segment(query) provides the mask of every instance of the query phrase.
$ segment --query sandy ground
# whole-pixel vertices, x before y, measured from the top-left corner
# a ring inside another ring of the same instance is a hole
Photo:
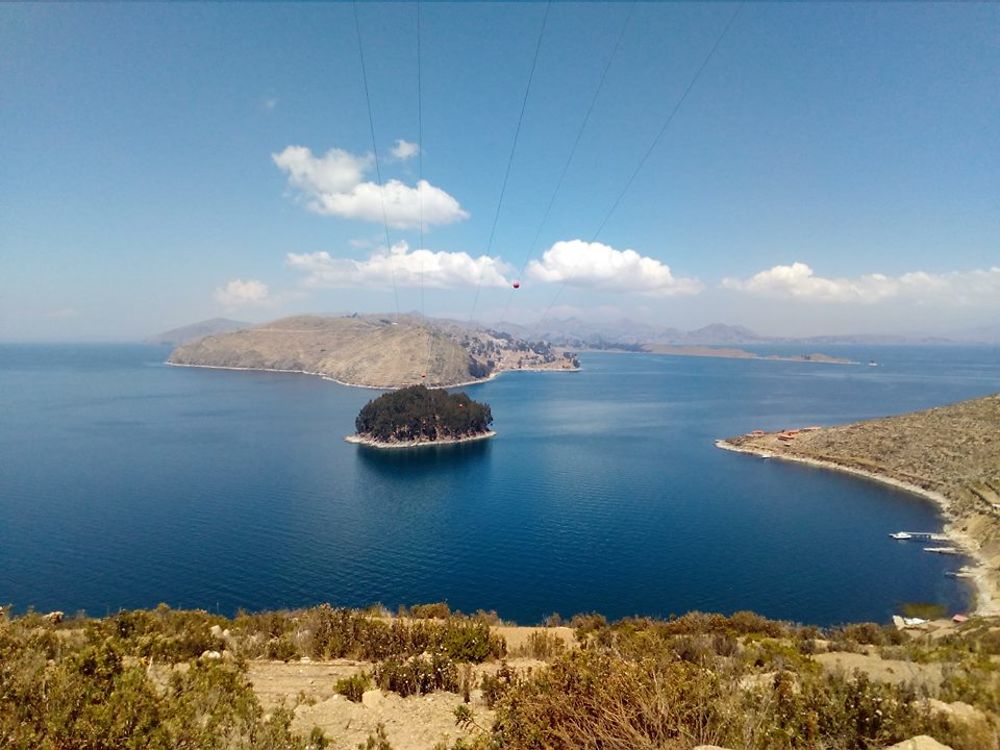
[[[937,687],[941,683],[943,676],[941,663],[922,664],[900,660],[884,659],[876,655],[846,652],[832,652],[813,655],[813,659],[822,665],[825,670],[850,674],[856,669],[864,673],[873,680],[895,684],[910,683],[929,688]]]
[[[255,661],[250,663],[249,676],[255,690],[266,710],[284,703],[291,706],[298,696],[305,701],[296,709],[293,730],[306,735],[315,727],[319,727],[336,748],[357,747],[382,723],[393,750],[429,750],[441,740],[451,744],[459,737],[470,736],[478,731],[475,727],[464,729],[456,725],[454,713],[456,707],[464,703],[461,695],[444,691],[422,696],[403,697],[375,689],[365,692],[362,703],[355,703],[334,692],[334,685],[339,679],[371,669],[373,664],[348,660],[321,662],[293,662]],[[477,723],[485,728],[491,725],[494,713],[486,708],[480,690],[472,690],[469,706]],[[520,672],[544,667],[544,662],[526,658],[512,658],[506,663]],[[487,663],[474,668],[476,683],[483,674],[495,672],[500,667],[500,663]]]

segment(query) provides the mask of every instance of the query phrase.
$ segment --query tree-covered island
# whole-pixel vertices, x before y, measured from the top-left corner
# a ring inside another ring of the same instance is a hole
[[[355,423],[357,434],[347,437],[348,441],[383,447],[396,447],[455,442],[491,437],[494,433],[490,429],[493,419],[490,406],[473,400],[463,393],[450,394],[442,389],[429,389],[422,385],[415,385],[384,394],[366,404],[359,413]]]

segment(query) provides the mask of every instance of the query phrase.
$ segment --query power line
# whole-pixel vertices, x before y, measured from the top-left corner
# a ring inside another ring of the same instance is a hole
[[[422,76],[421,19],[422,5],[421,0],[417,0],[416,9],[417,84],[418,124],[418,181],[417,185],[419,209],[419,250],[424,250],[425,235],[423,195],[421,191],[421,184],[423,180],[423,129],[422,106]],[[427,323],[425,303],[424,272],[424,260],[421,254],[420,271],[420,295],[421,315],[427,331],[427,347],[424,365],[421,377],[425,379],[430,368],[432,356],[433,335],[430,327]]]
[[[505,171],[498,202],[487,245],[486,256],[491,252],[504,197],[514,157],[534,74],[551,5],[551,0],[549,0],[546,5],[525,90],[515,131],[511,149]],[[474,316],[481,288],[484,268],[480,272],[476,287],[470,319]]]
[[[418,181],[417,185],[419,208],[419,249],[423,251],[425,238],[423,194],[420,189],[423,181],[423,138],[422,115],[422,66],[421,43],[421,13],[422,5],[421,0],[417,0],[416,9],[417,53],[417,92],[418,114]],[[424,272],[423,261],[421,259],[420,285],[421,314],[425,318],[424,283]]]
[[[390,241],[384,193],[384,188],[381,176],[380,167],[368,81],[357,4],[356,0],[352,0],[352,5],[357,37],[359,54],[370,129],[370,133],[378,183],[385,235],[386,251],[389,256],[390,275],[392,280],[396,312],[397,324],[400,316],[399,298],[394,269],[394,260]]]
[[[686,99],[696,84],[707,65],[712,58],[742,9],[743,1],[741,1],[704,59],[666,119],[607,213],[602,220],[590,242],[595,241],[629,189],[635,179],[654,150]]]
[[[633,0],[620,29],[610,55],[607,60],[584,117],[578,129],[572,146],[533,238],[529,245],[524,260],[520,265],[519,278],[523,276],[526,267],[533,254],[542,231],[546,224],[557,196],[558,196],[592,113],[602,90],[608,73],[613,62],[617,55],[627,27],[635,9],[637,0]],[[508,295],[508,300],[501,318],[505,317],[514,293],[513,288]]]
[[[685,89],[647,149],[634,170],[597,228],[590,241],[592,243],[596,241],[607,222],[613,214],[635,179],[654,150],[712,58],[743,8],[745,0],[741,0],[733,13],[703,60]],[[537,331],[561,295],[567,283],[564,279],[551,301],[536,324],[534,329]]]

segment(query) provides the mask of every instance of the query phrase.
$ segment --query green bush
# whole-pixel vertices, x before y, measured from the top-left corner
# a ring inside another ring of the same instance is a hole
[[[192,661],[186,670],[171,671],[166,686],[155,685],[148,673],[148,664],[128,652],[156,643],[156,616],[150,612],[128,617],[120,614],[99,623],[91,623],[74,638],[58,638],[58,649],[34,627],[27,629],[17,620],[0,619],[0,747],[12,750],[133,750],[164,750],[182,747],[203,748],[207,750],[264,750],[305,749],[305,742],[291,733],[292,711],[278,708],[265,716],[240,663]],[[190,618],[169,616],[169,628]]]
[[[374,667],[373,678],[377,686],[384,690],[394,692],[404,697],[429,693],[438,690],[457,692],[459,688],[457,668],[453,662],[445,656],[436,655],[428,659],[421,656],[402,661],[392,657]]]
[[[506,654],[506,645],[502,638],[492,633],[489,626],[482,622],[471,622],[451,620],[445,626],[440,643],[441,650],[454,661],[461,662],[481,663],[489,658],[499,658]]]
[[[371,685],[371,679],[366,673],[362,672],[339,680],[335,683],[334,690],[337,693],[344,696],[353,702],[360,703],[364,693]]]

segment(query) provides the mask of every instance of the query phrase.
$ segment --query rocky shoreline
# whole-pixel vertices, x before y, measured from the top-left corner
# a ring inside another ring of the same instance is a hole
[[[397,441],[391,442],[378,440],[360,435],[349,435],[344,438],[345,442],[381,449],[400,449],[426,447],[432,447],[444,445],[450,445],[473,442],[493,438],[497,433],[491,430],[485,433],[458,438],[452,438],[437,440],[409,441]]]
[[[195,364],[174,362],[168,360],[164,364],[173,367],[182,367],[253,372],[261,372],[310,375],[348,387],[385,391],[397,389],[406,385],[373,385],[343,381],[323,373],[304,370],[251,367],[243,367],[216,365]],[[471,386],[490,382],[504,373],[517,372],[551,372],[558,373],[579,372],[581,368],[558,368],[527,367],[497,370],[482,378],[448,384],[428,386],[434,388],[451,388]]]

